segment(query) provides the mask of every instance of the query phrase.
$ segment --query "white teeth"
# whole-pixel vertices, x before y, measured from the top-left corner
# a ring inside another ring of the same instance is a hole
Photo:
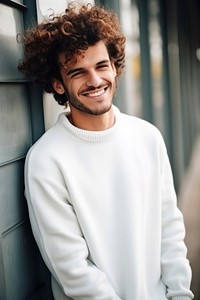
[[[102,89],[96,92],[92,92],[84,95],[87,96],[92,97],[96,97],[100,96],[104,93],[104,89]]]

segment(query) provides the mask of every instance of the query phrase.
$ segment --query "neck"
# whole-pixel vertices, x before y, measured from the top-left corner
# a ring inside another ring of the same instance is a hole
[[[101,115],[91,115],[87,113],[84,113],[73,107],[70,107],[71,113],[69,116],[69,120],[72,124],[78,128],[85,130],[94,131],[100,131],[105,130],[113,126],[115,121],[114,113],[112,108],[107,112]]]

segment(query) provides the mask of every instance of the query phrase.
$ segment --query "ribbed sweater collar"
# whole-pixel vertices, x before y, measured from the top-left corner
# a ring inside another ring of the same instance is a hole
[[[63,129],[70,135],[74,138],[84,141],[89,142],[104,142],[109,141],[115,138],[119,132],[120,126],[119,127],[120,117],[120,112],[118,108],[114,106],[113,106],[115,118],[115,122],[113,126],[111,128],[101,131],[94,131],[84,130],[76,127],[70,123],[67,117],[68,113],[63,113],[59,115],[58,121],[56,125],[58,126],[62,126]]]

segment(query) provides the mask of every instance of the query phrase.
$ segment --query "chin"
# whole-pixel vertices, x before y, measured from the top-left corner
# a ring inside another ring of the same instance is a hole
[[[96,108],[92,108],[88,110],[89,113],[89,110],[91,114],[96,115],[102,115],[110,111],[112,107],[112,103],[108,103],[110,104],[103,104]]]

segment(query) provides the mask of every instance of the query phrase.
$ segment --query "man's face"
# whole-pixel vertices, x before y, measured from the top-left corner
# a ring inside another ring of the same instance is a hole
[[[103,41],[101,41],[90,47],[84,52],[84,57],[78,56],[76,64],[69,65],[65,68],[61,68],[61,74],[63,81],[63,87],[67,96],[70,106],[82,112],[94,115],[100,115],[105,113],[109,111],[111,107],[113,98],[116,88],[116,72],[114,64],[111,63],[109,57],[106,47]],[[63,66],[65,62],[65,54],[61,53],[59,57],[60,62]]]

